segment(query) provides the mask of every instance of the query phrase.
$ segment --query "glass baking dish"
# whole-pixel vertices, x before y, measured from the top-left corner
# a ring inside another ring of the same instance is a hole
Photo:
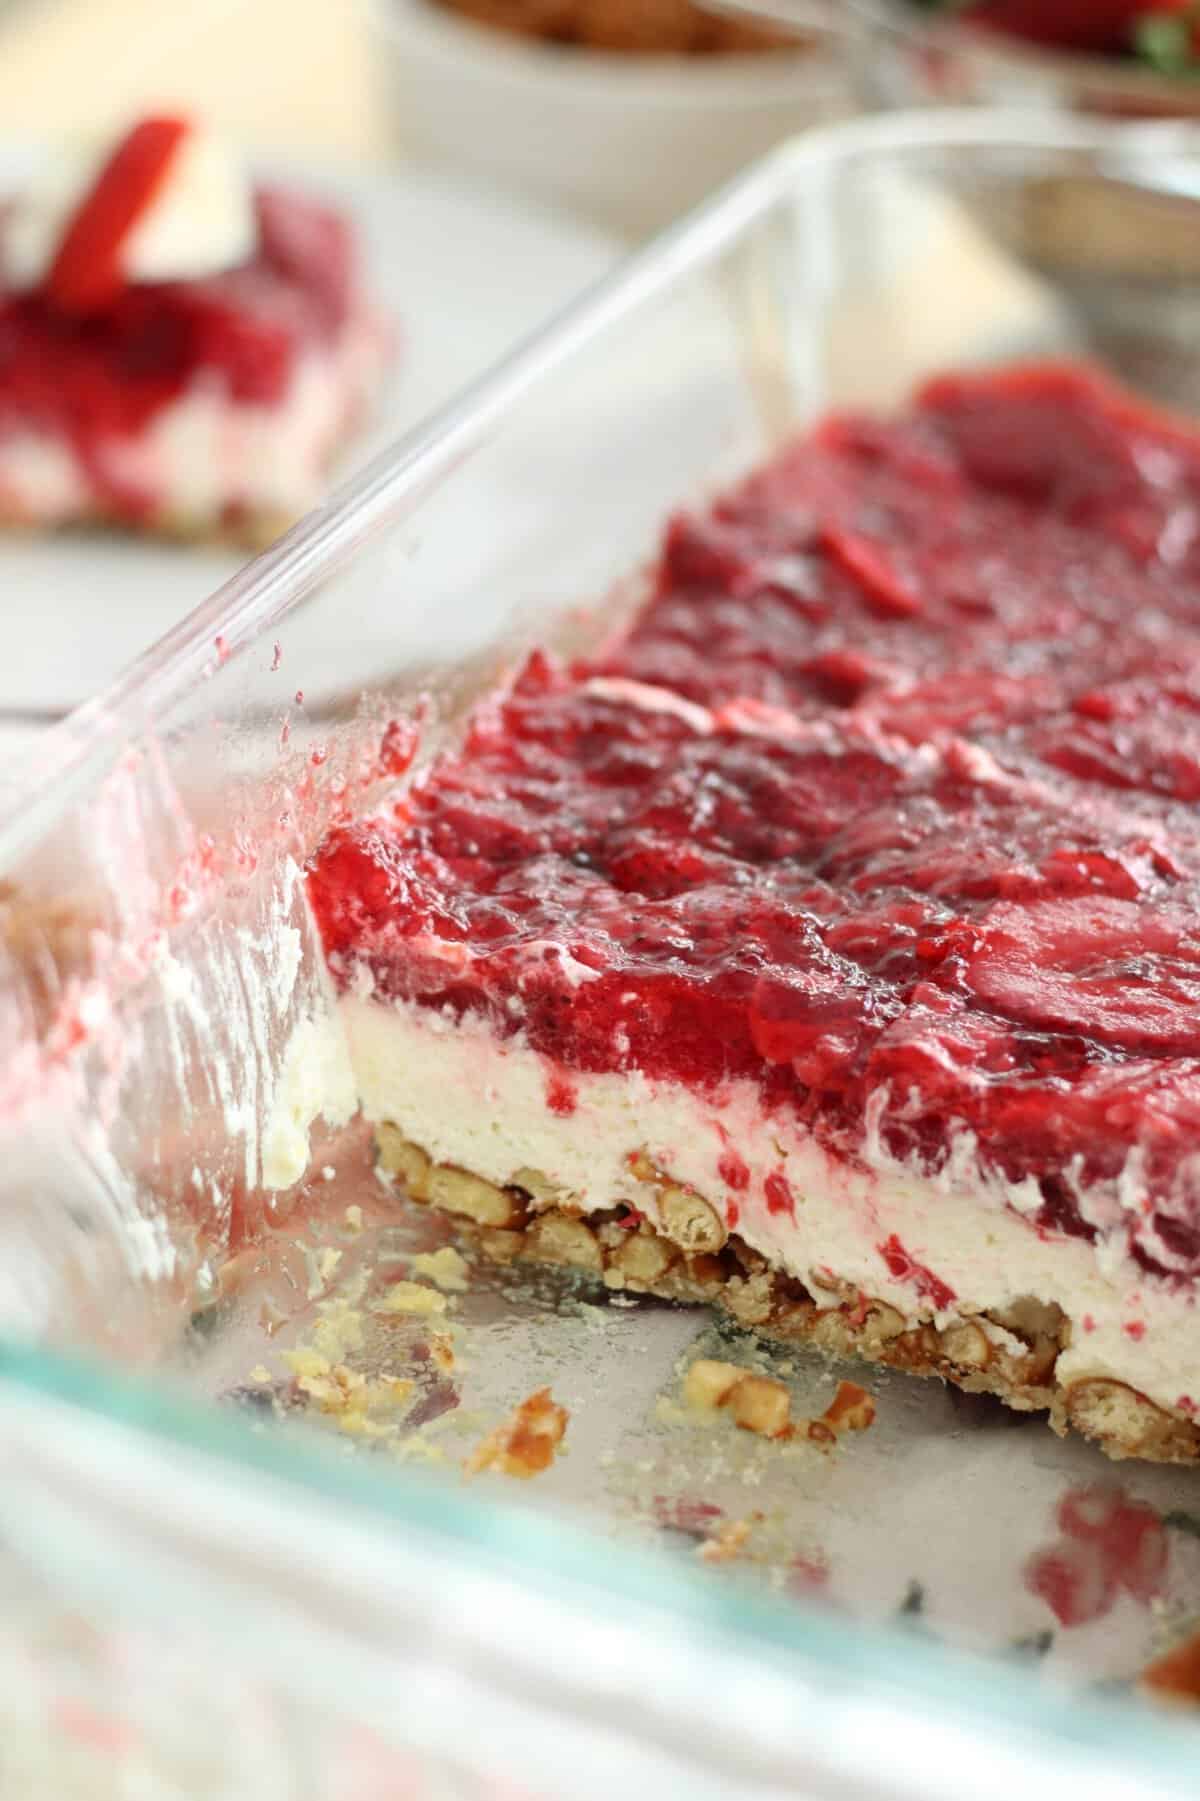
[[[363,1295],[446,1233],[375,1178],[361,1128],[278,1108],[289,1058],[329,1009],[298,872],[331,819],[365,804],[416,743],[418,767],[524,644],[587,640],[627,607],[668,510],[732,477],[831,404],[892,405],[927,370],[1014,356],[1087,351],[1157,397],[1200,411],[1198,137],[1179,127],[1129,131],[976,111],[854,123],[791,144],[609,278],[218,592],[102,697],[51,734],[0,822],[3,928],[0,1203],[0,1794],[207,1796],[769,1796],[917,1798],[1195,1794],[1196,1728],[1128,1698],[1129,1679],[1200,1610],[1200,1479],[1187,1472],[1126,1466],[898,1375],[869,1374],[879,1422],[833,1458],[690,1426],[677,1403],[677,1359],[719,1329],[701,1313],[610,1298],[554,1278],[486,1273],[448,1300],[460,1360],[447,1378],[427,1322],[359,1336]],[[1166,1578],[1064,1626],[1021,1578],[1029,1556],[1052,1540],[1064,1491],[1120,1479],[1123,1504],[1153,1523]],[[566,1455],[525,1491],[460,1477],[463,1456],[516,1400],[546,1382],[571,1412]],[[336,1410],[292,1405],[305,1354],[333,1339],[364,1381],[413,1380],[416,1407],[349,1437]],[[831,1390],[827,1364],[770,1356],[806,1411]],[[716,1522],[746,1527],[742,1555],[706,1568]]]

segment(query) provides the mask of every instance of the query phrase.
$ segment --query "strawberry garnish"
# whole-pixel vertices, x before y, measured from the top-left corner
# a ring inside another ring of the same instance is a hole
[[[100,310],[118,297],[125,285],[121,255],[130,232],[158,193],[190,126],[187,121],[174,117],[151,117],[134,126],[117,145],[70,220],[46,280],[47,293],[58,309],[78,315]]]

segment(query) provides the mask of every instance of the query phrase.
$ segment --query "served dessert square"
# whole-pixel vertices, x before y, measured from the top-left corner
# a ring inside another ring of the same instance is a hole
[[[186,537],[222,535],[256,544],[268,541],[320,498],[332,459],[359,422],[390,359],[390,333],[365,294],[352,224],[336,207],[288,187],[254,185],[227,146],[192,121],[174,116],[145,118],[112,142],[58,149],[0,209],[0,523],[39,528],[95,523]]]
[[[472,716],[463,742],[372,814],[329,835],[308,875],[364,1113],[376,1123],[380,1159],[414,1197],[457,1216],[490,1256],[570,1263],[613,1287],[720,1304],[747,1327],[953,1381],[1092,1436],[1111,1453],[1187,1462],[1200,1458],[1200,823],[1200,433],[1143,405],[1093,370],[1054,364],[944,377],[925,386],[902,417],[831,416],[703,513],[670,521],[647,601],[614,641],[574,664],[538,651]]]

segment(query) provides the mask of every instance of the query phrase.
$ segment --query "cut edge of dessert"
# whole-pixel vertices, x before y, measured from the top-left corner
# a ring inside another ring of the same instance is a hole
[[[254,183],[226,143],[189,116],[154,113],[105,141],[59,146],[0,207],[0,527],[33,532],[102,528],[187,542],[222,540],[257,549],[269,543],[321,498],[334,461],[362,424],[393,355],[393,332],[366,292],[352,225],[335,205],[284,186]]]
[[[451,1216],[458,1231],[492,1263],[528,1262],[569,1268],[601,1281],[608,1290],[718,1308],[742,1328],[782,1344],[807,1344],[835,1358],[853,1357],[915,1376],[940,1378],[969,1393],[991,1395],[1018,1412],[1043,1412],[1060,1436],[1073,1429],[1098,1442],[1112,1457],[1187,1464],[1200,1460],[1200,1433],[1189,1417],[1159,1405],[1117,1377],[1098,1374],[1063,1383],[1055,1376],[1058,1357],[1070,1344],[1069,1322],[1059,1306],[1026,1298],[1007,1308],[958,1315],[945,1325],[866,1293],[830,1270],[804,1284],[754,1250],[739,1233],[725,1231],[718,1208],[638,1158],[646,1173],[630,1183],[631,1200],[601,1214],[586,1214],[544,1199],[554,1186],[534,1170],[526,1173],[531,1187],[499,1186],[454,1165],[436,1165],[422,1149],[386,1121],[376,1131],[378,1163],[385,1176],[400,1179],[409,1198]]]
[[[747,1330],[786,1344],[809,1344],[832,1356],[854,1356],[917,1376],[937,1376],[975,1394],[990,1394],[1018,1412],[1044,1412],[1059,1435],[1072,1428],[1101,1444],[1109,1455],[1161,1462],[1200,1462],[1200,1431],[1189,1411],[1157,1404],[1139,1385],[1147,1376],[1127,1356],[1128,1297],[1095,1277],[1089,1246],[1079,1246],[1051,1280],[1060,1300],[1041,1300],[1051,1285],[1027,1265],[1014,1283],[1028,1228],[992,1217],[994,1263],[1014,1257],[991,1290],[975,1276],[973,1303],[963,1309],[947,1275],[966,1286],[975,1258],[969,1242],[955,1256],[915,1238],[930,1198],[946,1217],[945,1192],[910,1197],[909,1207],[890,1207],[861,1180],[854,1230],[813,1230],[813,1265],[793,1245],[783,1262],[777,1239],[728,1202],[728,1186],[717,1177],[704,1191],[682,1173],[696,1164],[695,1145],[710,1145],[710,1160],[718,1163],[723,1119],[696,1113],[693,1140],[671,1170],[659,1167],[643,1144],[613,1158],[619,1171],[603,1204],[524,1164],[508,1170],[513,1154],[490,1154],[452,1125],[431,1138],[428,1109],[404,1103],[375,1125],[378,1167],[420,1205],[440,1209],[491,1263],[555,1264],[576,1270],[611,1290],[716,1306]],[[784,1177],[792,1204],[803,1214],[825,1197],[825,1222],[845,1208],[845,1180],[834,1170],[797,1193]],[[360,1073],[372,1067],[362,1042],[372,1025],[356,1006],[348,1019],[352,1062]],[[793,1169],[804,1144],[783,1145],[763,1127],[771,1166]],[[1200,1323],[1186,1303],[1172,1323],[1200,1355]],[[421,1038],[412,1054],[435,1059],[430,1071],[439,1084],[460,1077]],[[978,1233],[978,1207],[966,1198],[953,1209],[960,1236]],[[542,1163],[579,1163],[562,1137],[552,1150],[541,1130]],[[915,1242],[937,1265],[934,1271],[911,1248]],[[647,1139],[659,1121],[649,1108]],[[743,1155],[751,1136],[734,1136]]]
[[[362,1111],[375,1128],[380,1171],[453,1220],[492,1259],[565,1265],[615,1289],[715,1305],[755,1333],[946,1380],[1088,1436],[1112,1456],[1200,1462],[1200,1312],[1197,1302],[1194,1008],[1191,880],[1200,880],[1200,835],[1190,817],[1200,786],[1200,633],[1188,636],[1200,575],[1184,525],[1200,492],[1200,437],[1088,372],[1059,365],[929,383],[913,420],[830,420],[696,520],[671,523],[655,592],[621,642],[566,672],[537,657],[474,716],[464,745],[372,817],[327,839],[308,875]],[[971,559],[987,559],[996,605],[968,591]],[[794,964],[762,994],[763,945]],[[705,1024],[670,985],[721,1002]],[[898,1103],[879,1069],[913,1077]],[[669,1032],[687,1036],[676,1079]],[[1068,607],[1054,558],[1073,568]],[[716,646],[713,622],[746,641]],[[885,843],[889,820],[918,824]],[[726,910],[705,925],[705,894]],[[880,927],[866,896],[892,909]]]

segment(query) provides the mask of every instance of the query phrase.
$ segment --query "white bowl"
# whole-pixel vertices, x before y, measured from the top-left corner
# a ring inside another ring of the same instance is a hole
[[[550,45],[492,31],[424,0],[375,0],[374,15],[389,61],[400,139],[412,153],[453,164],[465,172],[571,209],[625,235],[638,236],[655,231],[796,129],[846,114],[856,108],[852,64],[837,40],[799,50],[705,57],[619,55]]]

